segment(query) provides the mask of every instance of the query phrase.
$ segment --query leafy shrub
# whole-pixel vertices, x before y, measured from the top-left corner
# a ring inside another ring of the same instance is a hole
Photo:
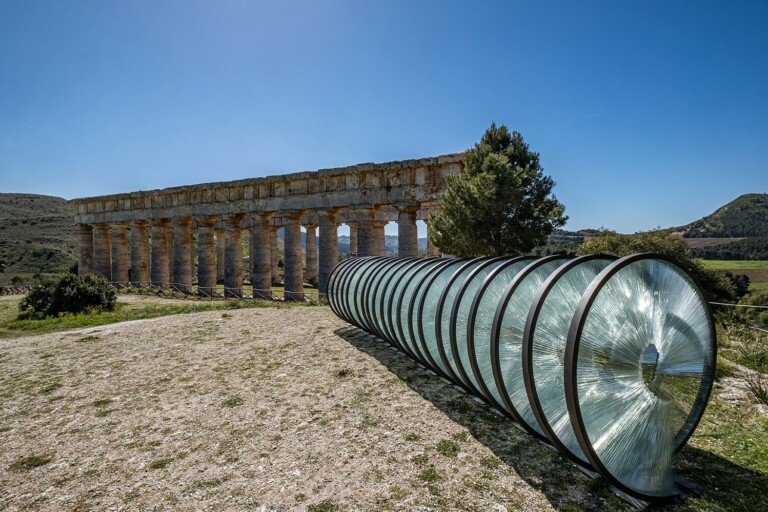
[[[587,240],[577,248],[577,254],[581,255],[597,253],[608,254],[619,257],[631,254],[648,252],[666,255],[696,280],[710,301],[723,302],[734,302],[736,298],[736,288],[724,271],[706,269],[695,259],[690,249],[682,238],[669,236],[665,231],[640,232],[632,235],[621,234],[607,230],[600,232],[599,236]]]
[[[103,277],[89,274],[84,276],[69,274],[57,281],[44,281],[35,285],[30,293],[21,301],[19,308],[22,313],[20,317],[39,319],[58,316],[62,314],[76,314],[86,312],[113,311],[116,303],[116,292]]]

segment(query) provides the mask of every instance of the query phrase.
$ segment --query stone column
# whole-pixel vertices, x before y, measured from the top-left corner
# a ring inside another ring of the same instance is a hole
[[[427,228],[427,239],[426,252],[425,256],[428,258],[435,257],[439,257],[440,253],[439,249],[432,244],[429,238],[430,225],[429,221],[425,221]]]
[[[191,218],[185,217],[176,220],[173,225],[173,257],[174,263],[173,282],[175,289],[184,293],[192,293],[192,288],[193,274],[191,254],[192,242]]]
[[[374,216],[374,208],[361,208],[355,210],[357,217],[357,256],[369,256],[374,255],[375,247],[373,228]]]
[[[217,269],[216,278],[217,282],[223,282],[225,273],[224,269],[225,253],[225,231],[223,227],[215,227],[216,241],[216,253]]]
[[[404,206],[398,208],[398,257],[418,257],[418,236],[416,224],[416,217],[418,206]]]
[[[149,250],[148,223],[145,221],[136,221],[131,227],[131,285],[139,287],[148,287],[150,283],[149,268]]]
[[[208,217],[203,219],[198,220],[198,295],[206,297],[210,297],[216,294],[217,271],[216,250],[214,237],[215,233],[215,217]]]
[[[225,297],[243,297],[243,292],[242,288],[243,282],[243,265],[242,240],[241,215],[235,215],[225,220],[225,266],[224,291]]]
[[[279,253],[277,232],[279,228],[275,226],[270,226],[270,247],[271,267],[272,285],[283,285],[279,275]]]
[[[81,275],[89,274],[94,272],[93,258],[94,254],[94,243],[93,226],[86,224],[78,224],[78,274]]]
[[[350,235],[349,256],[357,256],[358,250],[358,235],[357,222],[346,222],[350,230]]]
[[[318,285],[318,259],[316,233],[317,225],[309,224],[305,226],[306,232],[306,254],[305,258],[306,262],[306,274],[305,278],[306,282],[314,285]]]
[[[127,287],[129,283],[129,278],[128,274],[129,268],[128,235],[128,226],[124,223],[116,223],[111,226],[112,234],[112,253],[111,270],[112,280],[116,287],[120,288]]]
[[[273,295],[271,290],[272,284],[272,270],[271,231],[269,223],[275,213],[266,213],[252,216],[252,239],[253,239],[251,256],[253,265],[252,273],[253,298],[272,299]]]
[[[320,218],[319,231],[320,240],[319,261],[319,271],[318,282],[319,294],[324,297],[327,293],[327,288],[328,280],[332,271],[338,260],[338,239],[337,235],[338,225],[336,219],[337,211],[335,210],[317,212]]]
[[[302,260],[300,212],[292,212],[283,215],[284,241],[284,296],[285,300],[304,300],[304,280]]]
[[[388,222],[384,221],[374,222],[372,231],[373,235],[373,254],[377,256],[386,256],[386,251],[385,228]]]
[[[94,273],[105,277],[108,281],[112,281],[111,274],[111,227],[107,224],[96,224],[94,227]]]
[[[190,245],[189,249],[190,257],[190,273],[192,277],[192,283],[193,285],[196,277],[196,255],[197,251],[195,247],[195,240],[196,240],[198,224],[194,219],[190,225]]]
[[[151,285],[163,288],[167,288],[170,281],[169,267],[170,253],[168,249],[168,241],[170,230],[169,222],[166,218],[153,221],[151,228],[152,239],[151,244]]]

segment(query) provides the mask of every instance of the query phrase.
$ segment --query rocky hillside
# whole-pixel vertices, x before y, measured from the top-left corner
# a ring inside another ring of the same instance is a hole
[[[719,208],[711,214],[680,228],[685,238],[723,238],[746,237],[763,237],[768,236],[768,194],[745,194]]]
[[[43,276],[67,272],[76,262],[77,246],[74,223],[74,210],[64,198],[27,194],[12,194],[2,193],[0,197],[0,286],[22,281],[28,281],[35,275]]]

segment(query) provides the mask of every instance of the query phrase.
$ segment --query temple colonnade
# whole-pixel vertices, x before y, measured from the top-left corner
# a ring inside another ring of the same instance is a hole
[[[170,287],[186,293],[191,292],[196,282],[199,295],[214,295],[217,281],[224,281],[225,296],[243,297],[243,280],[249,276],[256,297],[271,297],[271,286],[277,282],[277,230],[284,230],[284,283],[286,300],[304,299],[304,283],[317,284],[322,296],[331,271],[338,261],[338,226],[346,223],[350,230],[350,252],[358,256],[385,255],[384,225],[396,221],[398,228],[398,257],[418,256],[417,220],[427,220],[445,186],[445,177],[460,172],[463,166],[461,153],[431,158],[381,164],[371,164],[269,177],[77,199],[70,201],[75,205],[79,247],[79,273],[98,273],[118,285]],[[244,268],[243,247],[245,237],[250,251],[249,268]],[[306,249],[302,249],[301,228],[306,232]],[[427,256],[437,255],[436,249],[428,245]]]

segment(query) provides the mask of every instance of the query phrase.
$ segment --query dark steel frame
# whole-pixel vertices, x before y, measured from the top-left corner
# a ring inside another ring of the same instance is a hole
[[[569,449],[560,439],[554,431],[543,410],[535,385],[535,378],[533,370],[533,358],[532,345],[537,321],[545,300],[558,281],[570,271],[581,264],[598,259],[615,261],[617,257],[599,254],[594,254],[575,258],[558,267],[543,283],[535,296],[527,318],[523,334],[522,347],[523,377],[526,392],[535,417],[547,437],[549,442],[559,450],[567,458],[578,465],[591,469],[591,465]]]
[[[542,441],[548,441],[546,437],[537,431],[523,417],[513,404],[506,388],[500,365],[499,343],[502,324],[505,311],[514,293],[525,278],[534,271],[545,264],[560,259],[564,259],[563,255],[552,255],[537,259],[520,271],[505,289],[496,310],[491,331],[491,361],[494,379],[496,385],[504,406],[507,411],[524,430]]]
[[[615,274],[625,267],[640,260],[649,259],[662,260],[677,268],[675,261],[664,255],[648,253],[627,256],[619,259],[604,269],[593,281],[581,299],[570,327],[565,357],[565,390],[567,407],[578,441],[593,467],[613,485],[630,496],[649,502],[666,501],[677,496],[650,496],[627,486],[612,474],[603,464],[593,447],[586,431],[577,394],[577,374],[576,361],[578,356],[582,331],[591,308],[600,291]],[[707,378],[702,378],[696,398],[686,421],[676,435],[676,452],[682,448],[693,433],[701,418],[711,395],[716,366],[717,348],[716,330],[713,321],[711,308],[700,286],[693,277],[681,269],[682,275],[689,278],[694,288],[700,296],[708,313],[707,317],[712,334],[712,364]]]

